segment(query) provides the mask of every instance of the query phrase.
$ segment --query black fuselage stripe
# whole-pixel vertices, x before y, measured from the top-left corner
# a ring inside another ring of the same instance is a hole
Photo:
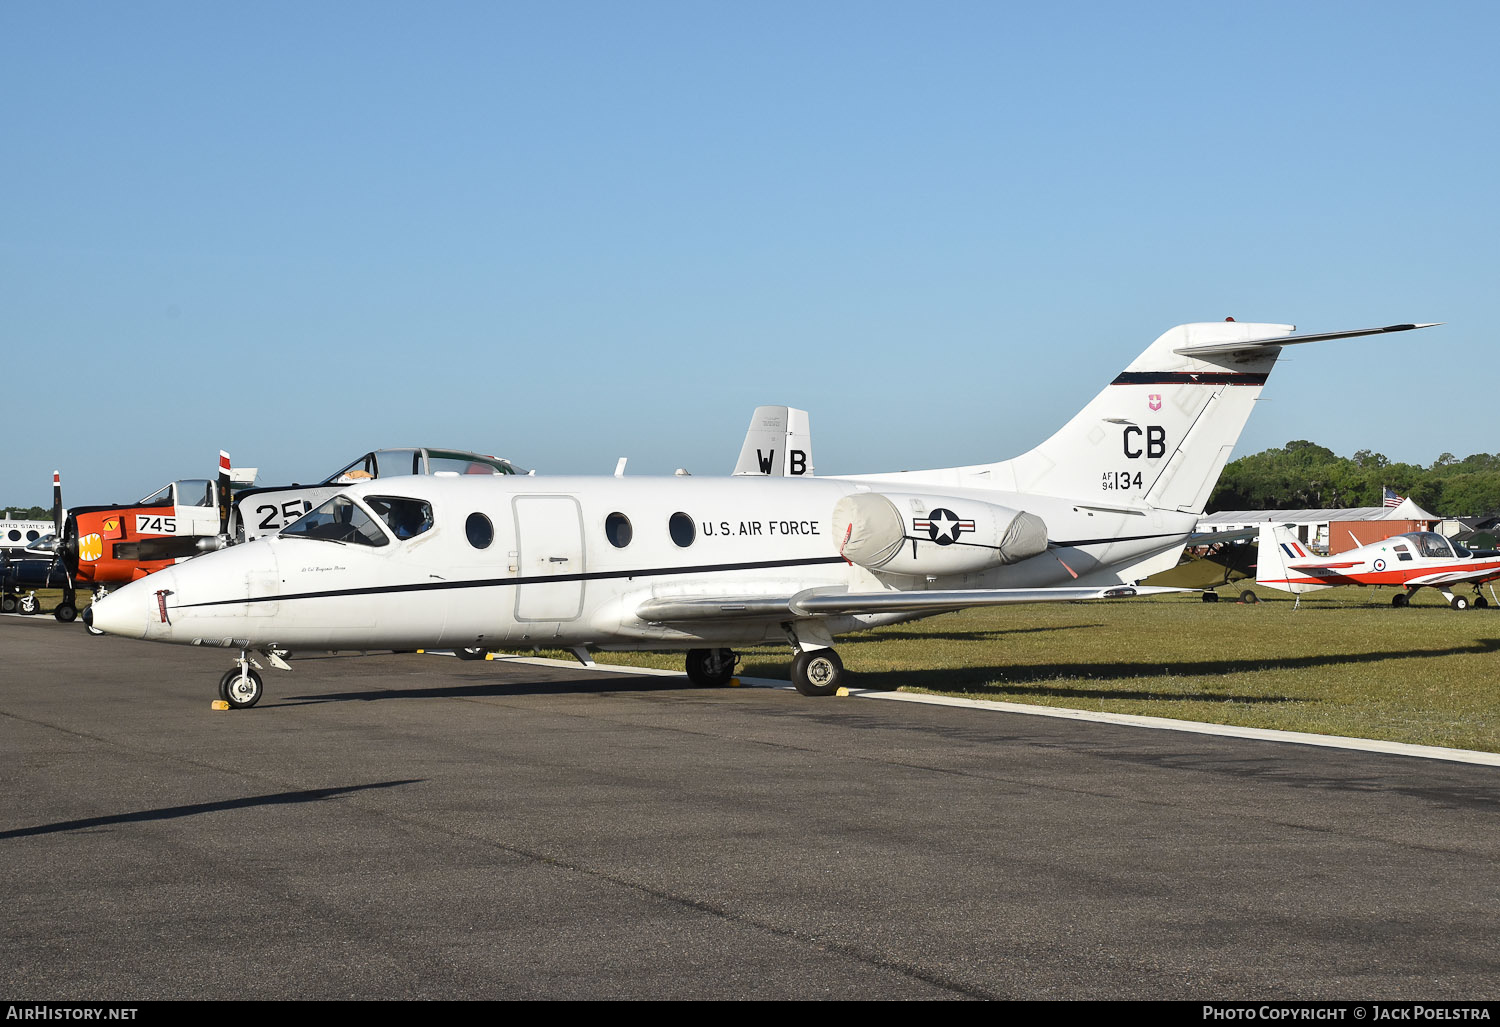
[[[1268,378],[1268,373],[1228,372],[1127,372],[1121,373],[1111,384],[1116,385],[1150,385],[1183,384],[1258,386],[1264,385]]]
[[[1049,541],[1049,548],[1077,548],[1087,546],[1103,545],[1122,542],[1143,541],[1159,539],[1185,538],[1185,534],[1180,532],[1158,534],[1065,541]]]
[[[177,609],[304,599],[370,595],[540,584],[547,584],[641,577],[650,577],[833,564],[846,562],[841,556],[659,568],[633,569],[566,574],[518,576],[501,578],[427,582],[263,596],[180,604],[172,608]]]

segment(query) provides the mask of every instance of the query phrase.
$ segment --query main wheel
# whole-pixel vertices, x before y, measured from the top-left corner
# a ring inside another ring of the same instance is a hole
[[[54,609],[54,617],[60,622],[65,623],[69,623],[76,619],[77,615],[77,611],[76,607],[68,603],[64,602]]]
[[[1219,601],[1219,597],[1216,592],[1206,591],[1202,595],[1202,602],[1207,603],[1215,603]]]
[[[256,670],[247,667],[242,674],[240,667],[235,667],[224,674],[219,683],[220,698],[229,703],[232,709],[247,709],[256,705],[263,693],[263,684]]]
[[[792,682],[799,692],[807,696],[827,696],[835,694],[843,681],[844,671],[841,660],[833,650],[825,648],[816,650],[799,652],[792,662],[791,671]]]
[[[0,612],[7,613],[13,613],[17,610],[19,603],[15,596],[7,595],[0,599]]]
[[[722,687],[732,679],[737,660],[733,651],[729,649],[694,649],[688,651],[686,658],[686,673],[692,683],[701,687]]]
[[[1487,598],[1482,594],[1477,594],[1473,603],[1475,608],[1487,608],[1489,604]]]
[[[29,594],[21,598],[19,602],[19,612],[23,615],[33,615],[37,613],[39,609],[39,603],[34,594]]]
[[[1246,589],[1240,594],[1240,601],[1245,604],[1256,604],[1259,600],[1258,596],[1251,590]]]
[[[484,660],[488,652],[485,648],[459,648],[454,650],[456,656],[461,659],[470,661],[477,660]]]
[[[1468,600],[1464,597],[1460,595],[1454,595],[1449,605],[1456,610],[1466,610],[1470,605]]]
[[[1406,593],[1398,593],[1392,596],[1392,606],[1398,608],[1409,606],[1409,598]]]

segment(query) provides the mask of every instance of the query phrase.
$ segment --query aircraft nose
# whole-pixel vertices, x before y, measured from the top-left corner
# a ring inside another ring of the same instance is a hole
[[[174,575],[171,569],[164,569],[122,587],[91,604],[85,615],[85,623],[99,631],[131,638],[145,638],[151,625],[163,621],[161,613],[164,597],[158,593],[170,593],[174,586]]]

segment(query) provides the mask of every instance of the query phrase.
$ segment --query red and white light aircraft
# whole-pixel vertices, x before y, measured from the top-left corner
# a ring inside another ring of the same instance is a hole
[[[1420,325],[1301,335],[1290,325],[1220,322],[1183,325],[1164,333],[1050,439],[1015,459],[969,466],[846,477],[532,477],[520,476],[400,477],[351,485],[271,538],[205,555],[126,586],[93,606],[87,616],[96,628],[133,638],[238,649],[236,664],[219,682],[220,696],[236,707],[253,706],[263,691],[252,652],[284,670],[287,652],[372,649],[551,647],[572,649],[584,660],[591,649],[686,649],[688,677],[702,685],[728,682],[737,660],[731,645],[790,644],[793,682],[805,695],[833,694],[844,675],[832,641],[837,634],[973,606],[1133,596],[1137,580],[1174,565],[1284,345],[1404,331]]]
[[[1404,607],[1421,587],[1437,589],[1454,609],[1466,609],[1471,601],[1451,591],[1454,585],[1471,584],[1476,594],[1472,604],[1481,608],[1489,605],[1479,586],[1500,577],[1500,555],[1472,552],[1435,532],[1414,532],[1391,537],[1356,549],[1321,557],[1309,551],[1285,525],[1267,524],[1261,529],[1257,565],[1257,583],[1296,594],[1343,585],[1378,586],[1389,585],[1406,590],[1392,596],[1392,606]]]

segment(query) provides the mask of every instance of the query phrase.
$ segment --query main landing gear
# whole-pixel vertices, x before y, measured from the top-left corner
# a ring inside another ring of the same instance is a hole
[[[697,649],[689,650],[686,657],[686,672],[691,682],[699,687],[721,687],[728,684],[732,678],[739,659],[732,649]]]
[[[1491,605],[1477,586],[1475,586],[1475,596],[1472,601],[1464,596],[1455,594],[1450,590],[1443,588],[1436,589],[1444,596],[1452,610],[1466,610],[1471,606],[1482,609]],[[1397,608],[1408,607],[1419,587],[1409,587],[1406,592],[1398,593],[1392,596],[1392,606]]]
[[[842,662],[835,651],[829,648],[800,651],[794,658],[791,667],[791,677],[793,685],[803,695],[817,697],[834,695],[842,684],[845,674]]]

